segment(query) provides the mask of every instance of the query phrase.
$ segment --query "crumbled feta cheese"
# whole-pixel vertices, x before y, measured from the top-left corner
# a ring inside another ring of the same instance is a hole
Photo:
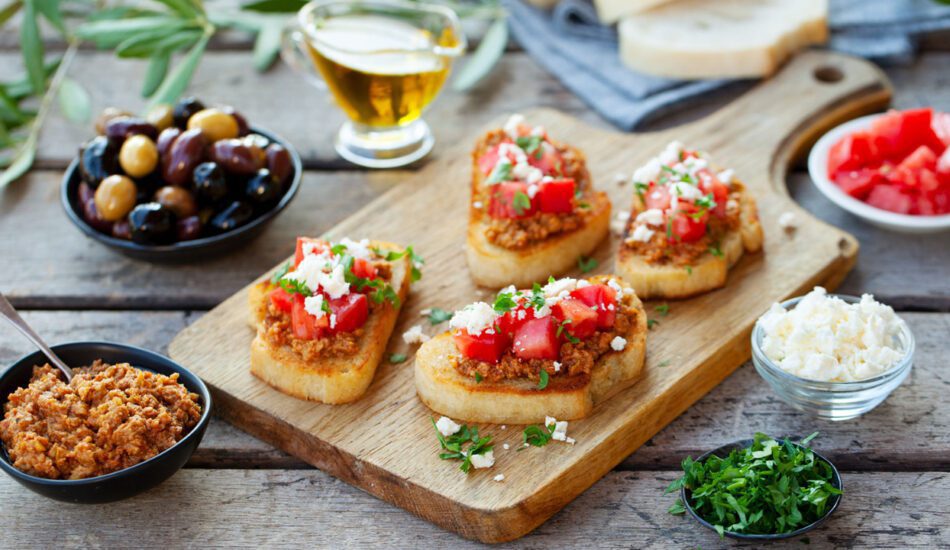
[[[688,200],[695,200],[703,197],[704,195],[697,185],[695,185],[683,182],[675,182],[670,185],[670,193],[673,198],[682,198]]]
[[[511,174],[516,179],[524,181],[530,184],[537,183],[540,181],[543,176],[543,172],[539,169],[529,164],[526,159],[519,159],[517,163],[513,166]]]
[[[338,298],[348,293],[350,286],[345,280],[343,265],[339,263],[339,257],[331,257],[327,253],[313,254],[305,256],[295,270],[286,274],[283,278],[302,282],[313,292],[322,289],[332,299]],[[325,271],[328,267],[332,268],[330,272]]]
[[[495,476],[494,476],[493,480],[496,482],[500,482],[504,481],[505,477],[504,474],[499,474]]]
[[[636,182],[647,184],[656,180],[659,176],[662,169],[660,160],[656,158],[652,158],[647,163],[636,170],[633,174],[633,181]]]
[[[503,127],[504,132],[512,139],[517,139],[519,136],[519,127],[525,124],[526,120],[522,114],[516,113],[510,116]]]
[[[446,437],[453,435],[461,429],[461,426],[446,416],[442,416],[436,423],[436,427],[441,434]]]
[[[502,430],[506,430],[507,428],[507,426],[506,425],[502,425],[501,428]]]
[[[543,126],[539,125],[533,128],[530,133],[531,136],[540,137],[541,137],[545,136],[545,129]]]
[[[619,172],[614,175],[614,182],[619,185],[623,185],[627,183],[628,179],[627,175],[625,173]]]
[[[797,228],[798,224],[797,216],[792,212],[785,212],[779,216],[778,222],[779,226],[784,230],[790,232]]]
[[[536,196],[539,189],[538,185],[534,184],[530,184],[527,189],[527,193],[528,197],[532,199]]]
[[[717,179],[721,182],[727,185],[731,184],[735,178],[735,173],[733,169],[727,169],[722,171],[717,175]]]
[[[558,421],[553,417],[547,416],[545,419],[545,426],[550,428],[553,424],[554,427],[551,433],[552,440],[561,441],[574,445],[575,441],[574,439],[567,436],[568,421]]]
[[[619,293],[622,292],[623,288],[614,278],[610,278],[607,283],[608,287],[609,287]]]
[[[637,225],[634,230],[630,237],[631,240],[639,242],[649,242],[652,238],[656,231],[650,229],[645,225]]]
[[[420,312],[419,312],[421,316],[427,316],[431,314],[431,308],[427,308],[420,310]]]
[[[510,449],[510,445],[508,443],[504,443],[502,447],[503,447],[504,450],[508,450]]]
[[[559,372],[562,366],[561,362],[555,361],[554,360],[553,365],[555,373]]]
[[[478,469],[491,468],[494,464],[494,460],[493,449],[483,454],[475,454],[470,456],[471,463],[474,468]]]
[[[736,200],[732,199],[728,199],[726,203],[726,208],[727,214],[735,214],[739,209],[739,204]]]
[[[659,162],[665,165],[671,166],[680,161],[680,156],[685,146],[680,141],[673,141],[662,151],[658,157]]]
[[[543,286],[542,291],[546,297],[557,297],[563,293],[568,293],[577,288],[577,279],[566,277],[564,278],[558,279]]]
[[[864,380],[881,374],[893,367],[905,355],[897,339],[903,324],[891,307],[878,302],[869,294],[863,295],[859,303],[850,304],[836,297],[829,297],[824,287],[816,287],[790,311],[775,303],[759,321],[764,333],[761,348],[765,355],[782,369],[801,378],[831,382],[848,382]]]
[[[611,221],[610,226],[611,231],[618,236],[622,236],[626,226],[631,214],[627,211],[621,211],[616,214],[615,218]]]
[[[309,296],[304,298],[304,310],[308,313],[318,318],[318,319],[324,317],[326,313],[323,308],[324,306],[324,296],[319,294],[314,296]]]
[[[423,333],[421,325],[415,325],[403,333],[402,337],[405,343],[410,345],[423,343],[428,341],[431,338]]]
[[[661,209],[652,208],[654,209],[648,209],[638,214],[635,221],[649,225],[660,226],[664,223],[664,215]]]
[[[337,318],[336,314],[331,314],[329,320],[329,325],[331,329],[336,328]]]
[[[476,209],[480,209],[483,207],[483,203],[480,201],[474,201],[472,206]]]
[[[611,349],[615,351],[622,351],[625,347],[627,343],[626,339],[620,336],[616,336],[611,340],[610,345]]]
[[[455,329],[463,329],[471,335],[477,335],[481,333],[492,326],[496,318],[496,313],[491,305],[484,302],[476,302],[466,306],[461,310],[455,312],[450,322],[450,328]]]
[[[346,253],[354,257],[366,260],[370,260],[374,258],[374,254],[369,245],[369,240],[364,238],[359,241],[354,241],[346,237],[344,237],[338,242],[346,247]]]

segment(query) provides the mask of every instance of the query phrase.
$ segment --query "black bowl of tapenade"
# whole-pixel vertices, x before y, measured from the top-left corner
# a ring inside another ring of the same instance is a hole
[[[76,503],[100,503],[124,499],[154,487],[178,471],[188,460],[201,441],[210,418],[211,398],[207,388],[197,376],[164,356],[137,347],[105,342],[78,342],[53,346],[53,350],[74,370],[73,380],[67,383],[59,371],[48,365],[40,351],[23,357],[0,375],[0,468],[30,490],[57,500]]]

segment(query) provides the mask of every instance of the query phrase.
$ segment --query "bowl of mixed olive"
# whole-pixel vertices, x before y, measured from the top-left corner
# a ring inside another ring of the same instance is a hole
[[[141,117],[114,108],[106,109],[96,121],[97,136],[85,143],[65,173],[60,197],[68,216],[86,235],[126,255],[147,260],[188,260],[231,249],[255,237],[290,202],[300,185],[302,170],[299,156],[287,142],[268,131],[249,126],[245,118],[230,106],[208,107],[195,98],[183,98],[174,105],[157,105]]]

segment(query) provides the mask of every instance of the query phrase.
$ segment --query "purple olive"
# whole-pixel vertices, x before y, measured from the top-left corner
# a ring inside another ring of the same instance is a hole
[[[267,167],[274,181],[282,185],[285,184],[293,172],[293,163],[289,152],[282,146],[276,143],[273,143],[267,147],[266,152]]]
[[[204,162],[196,167],[193,172],[192,188],[197,199],[201,205],[208,205],[212,206],[222,201],[229,194],[229,187],[223,170],[214,162]]]
[[[182,131],[176,127],[168,127],[159,134],[156,144],[160,159],[166,157],[173,142],[181,135]]]
[[[77,194],[80,204],[84,204],[88,199],[93,198],[95,192],[93,188],[84,182],[81,182],[78,187]]]
[[[258,146],[248,143],[242,139],[226,139],[217,141],[212,145],[210,155],[211,159],[218,164],[228,173],[248,176],[252,175],[264,166],[265,154]]]
[[[84,220],[93,228],[104,233],[111,233],[113,223],[102,218],[97,209],[94,198],[82,203],[82,212]]]
[[[188,120],[196,113],[206,108],[205,105],[194,97],[186,97],[179,100],[175,105],[173,109],[173,117],[174,125],[183,130],[187,129]]]
[[[192,240],[200,237],[202,226],[200,218],[196,215],[179,219],[176,224],[177,237],[179,241],[183,241]]]
[[[130,117],[118,117],[109,121],[105,126],[106,135],[112,143],[121,144],[126,139],[131,136],[140,134],[148,137],[153,141],[157,139],[158,135],[158,130],[155,126],[140,118]]]
[[[246,136],[249,132],[249,126],[245,117],[238,112],[231,106],[224,106],[219,109],[225,113],[231,115],[237,123],[238,127],[238,136]]]
[[[274,180],[269,170],[265,168],[260,170],[252,177],[247,182],[245,188],[245,196],[255,207],[260,212],[268,210],[276,203],[281,194],[281,184]]]
[[[115,222],[112,228],[112,236],[118,238],[126,240],[131,240],[131,228],[130,224],[127,219],[123,219]]]
[[[194,168],[204,160],[206,143],[206,139],[200,129],[194,129],[183,132],[172,144],[168,153],[163,159],[163,176],[167,184],[182,186],[186,185],[190,182]]]
[[[137,243],[149,245],[160,244],[167,244],[174,241],[176,237],[176,226],[175,217],[172,211],[156,202],[137,205],[128,216],[132,240]]]

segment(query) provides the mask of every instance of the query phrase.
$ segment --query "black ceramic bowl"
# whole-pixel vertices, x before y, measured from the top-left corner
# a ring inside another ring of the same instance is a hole
[[[200,443],[210,419],[212,404],[210,394],[204,383],[194,374],[162,355],[138,347],[106,342],[76,342],[51,347],[68,365],[89,365],[97,359],[110,363],[127,362],[139,368],[166,375],[178,373],[180,382],[199,396],[202,412],[199,422],[187,435],[170,448],[147,460],[123,470],[100,476],[77,480],[53,480],[29,475],[13,467],[5,450],[0,444],[0,468],[22,485],[35,492],[56,500],[74,503],[99,503],[115,501],[133,496],[154,487],[174,474],[186,463]],[[0,375],[0,411],[12,392],[27,385],[31,377],[33,365],[47,363],[42,353],[38,351],[20,359]]]
[[[290,202],[298,191],[302,177],[302,165],[298,153],[287,141],[268,131],[253,127],[250,132],[259,134],[284,147],[290,154],[294,170],[289,187],[275,207],[244,225],[221,234],[167,245],[143,245],[102,233],[92,227],[83,219],[78,198],[78,188],[81,181],[78,167],[79,157],[75,158],[65,172],[60,193],[62,206],[70,220],[84,233],[91,238],[118,252],[137,259],[156,262],[191,261],[230,251],[258,236],[263,230]]]
[[[791,532],[779,534],[748,534],[725,531],[724,535],[730,538],[747,541],[774,541],[791,538],[802,535],[814,529],[826,521],[837,508],[840,502],[841,495],[832,495],[824,515],[812,523]],[[726,457],[732,450],[750,447],[753,443],[752,438],[731,443],[708,452],[697,458],[695,462],[702,462],[711,456]],[[697,514],[690,502],[691,492],[683,486],[680,497],[690,515],[707,528],[715,531],[715,527]],[[831,485],[838,489],[842,490],[842,482],[837,468],[827,458],[811,449],[817,458],[825,462],[831,467],[832,474]],[[789,438],[794,444],[795,438]]]

